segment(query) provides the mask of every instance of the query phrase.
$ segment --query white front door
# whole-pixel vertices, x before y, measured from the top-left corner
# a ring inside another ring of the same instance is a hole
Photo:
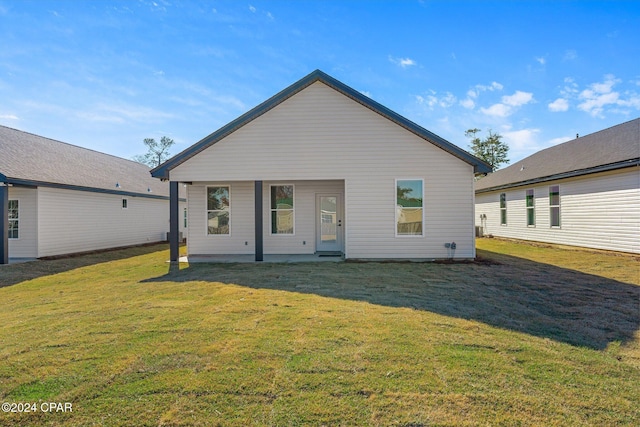
[[[321,252],[329,251],[334,252],[343,252],[343,240],[344,230],[342,218],[342,194],[335,193],[329,194],[316,194],[316,251]]]

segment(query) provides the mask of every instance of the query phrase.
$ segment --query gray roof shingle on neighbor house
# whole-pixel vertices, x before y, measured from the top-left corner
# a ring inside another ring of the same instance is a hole
[[[157,198],[167,198],[169,194],[168,184],[151,177],[149,167],[140,163],[43,137],[0,125],[0,182],[15,184],[55,187]]]
[[[476,193],[479,193],[575,176],[638,165],[640,161],[640,118],[632,120],[540,151],[503,169],[496,171],[477,181],[475,187]]]

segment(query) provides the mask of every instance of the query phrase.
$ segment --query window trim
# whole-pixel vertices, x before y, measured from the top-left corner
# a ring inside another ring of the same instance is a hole
[[[270,184],[269,187],[269,227],[270,235],[275,236],[288,237],[295,236],[296,232],[296,213],[295,215],[296,207],[296,195],[295,184],[291,183],[280,183],[278,184]],[[293,196],[292,194],[293,204],[292,209],[272,209],[272,187],[282,187],[286,186],[291,186],[292,188]],[[273,226],[272,213],[279,210],[291,210],[293,215],[292,221],[293,221],[292,233],[274,233]]]
[[[425,229],[425,191],[424,178],[396,178],[394,181],[393,195],[394,217],[394,234],[396,238],[422,238],[426,236]],[[420,181],[422,190],[422,203],[421,210],[422,208],[421,223],[422,225],[421,230],[421,234],[398,234],[398,216],[400,208],[398,206],[397,197],[398,181]]]
[[[535,189],[526,189],[525,192],[525,203],[526,221],[527,227],[534,228],[536,227],[535,206]],[[532,214],[533,223],[529,225],[529,210]],[[528,204],[529,193],[531,193],[530,195],[532,203],[530,207]]]
[[[9,204],[12,202],[16,202],[18,206],[17,207],[17,214],[18,214],[17,218],[12,219],[8,218],[9,225],[12,221],[17,223],[17,237],[8,237],[9,240],[19,240],[20,238],[20,230],[19,232],[20,224],[20,204],[19,199],[9,199]],[[7,230],[7,235],[9,234],[9,230],[11,227]],[[7,217],[9,215],[8,211],[7,213]]]
[[[507,192],[502,192],[504,193],[500,193],[499,198],[500,226],[507,226],[508,222],[507,203],[507,196],[506,198]],[[504,205],[503,207],[503,203],[504,201]],[[504,216],[503,215],[504,212]],[[504,221],[503,220],[504,217]]]
[[[232,225],[232,214],[231,216],[232,204],[231,202],[232,198],[232,189],[230,184],[217,184],[213,185],[206,185],[205,188],[205,236],[209,237],[218,238],[222,238],[231,237]],[[209,219],[208,216],[209,212],[219,212],[222,210],[208,210],[208,198],[209,188],[219,188],[224,187],[228,188],[229,199],[228,210],[227,210],[229,218],[228,223],[228,233],[224,234],[209,234],[209,228],[208,223]]]
[[[561,202],[560,185],[559,184],[555,185],[551,185],[548,187],[549,203],[549,224],[550,228],[559,229],[561,228],[562,221],[561,218]],[[557,189],[558,205],[552,205],[552,188],[556,187]],[[557,208],[558,212],[558,224],[553,226],[553,215],[552,213],[554,208]]]
[[[183,228],[188,228],[188,220],[187,207],[184,207],[183,210]]]

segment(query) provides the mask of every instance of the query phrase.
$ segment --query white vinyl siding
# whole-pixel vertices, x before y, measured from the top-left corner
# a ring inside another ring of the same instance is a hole
[[[444,243],[456,241],[456,258],[471,258],[475,256],[475,242],[473,236],[473,167],[322,83],[316,82],[225,138],[170,171],[170,179],[197,183],[243,181],[251,186],[251,201],[254,180],[264,180],[265,194],[264,214],[269,215],[268,183],[296,183],[295,252],[309,250],[312,239],[301,239],[301,233],[314,233],[314,211],[310,211],[311,225],[309,230],[299,228],[306,215],[302,211],[301,199],[303,191],[300,182],[343,181],[345,219],[345,250],[347,258],[446,258],[448,254]],[[395,222],[395,179],[406,176],[424,180],[424,235],[409,239],[397,239]],[[189,247],[193,241],[194,223],[190,220]],[[236,190],[234,186],[234,221],[237,217]],[[253,225],[247,230],[251,235],[248,246],[253,244]],[[254,207],[252,201],[246,214],[253,216]],[[309,197],[311,210],[316,201],[312,193]],[[238,249],[234,243],[229,245],[229,254]],[[207,245],[198,246],[194,254],[206,249]],[[190,219],[195,218],[191,213],[196,209],[190,205]],[[265,254],[270,244],[265,237]],[[305,247],[300,246],[302,240],[308,241]],[[197,199],[189,197],[190,204]]]
[[[39,187],[37,191],[38,217],[38,256],[41,257],[161,241],[166,239],[166,234],[169,230],[169,201],[138,197],[128,197],[128,209],[122,209],[122,196],[108,194]]]
[[[531,186],[507,190],[510,212],[519,212],[523,214],[511,215],[509,227],[499,227],[499,192],[480,193],[476,195],[476,213],[477,225],[485,224],[484,233],[496,236],[618,251],[640,253],[640,176],[638,166],[619,170],[594,174]],[[560,185],[561,209],[561,228],[551,228],[549,186]],[[540,196],[535,199],[536,215],[536,227],[528,227],[526,220],[526,189],[532,189]],[[479,219],[484,214],[488,217],[484,222]]]
[[[187,248],[189,255],[212,254],[253,254],[255,245],[254,232],[254,182],[245,182],[225,181],[221,182],[194,183],[187,186],[187,196],[189,203],[187,210],[188,227],[186,231],[187,235]],[[232,190],[232,203],[233,207],[229,221],[230,230],[227,236],[214,235],[208,234],[207,217],[207,187],[215,187],[218,186],[229,186]]]
[[[206,218],[202,215],[194,215],[193,212],[205,210],[206,186],[221,185],[216,183],[194,183],[188,186],[189,214],[189,227],[187,231],[187,247],[189,255],[218,254],[253,254],[255,246],[254,195],[254,181],[226,182],[232,187],[233,207],[230,220],[231,228],[231,235],[222,240],[206,233]],[[281,185],[282,183],[265,181],[263,185],[263,248],[265,254],[311,254],[315,252],[315,195],[319,193],[334,193],[339,194],[344,191],[344,183],[340,181],[305,181],[287,182],[295,186],[295,224],[296,234],[293,236],[271,235],[269,225],[271,218],[269,189],[271,185]]]
[[[9,187],[9,199],[18,201],[18,238],[9,238],[9,257],[14,258],[33,258],[37,257],[37,189],[16,187]]]

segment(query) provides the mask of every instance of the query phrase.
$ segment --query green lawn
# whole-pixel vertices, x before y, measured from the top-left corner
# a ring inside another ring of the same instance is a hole
[[[478,241],[480,262],[448,264],[414,263],[222,264],[169,267],[166,245],[0,267],[0,388],[0,402],[36,403],[37,413],[0,413],[0,425],[30,426],[353,425],[415,426],[428,425],[637,425],[640,415],[640,261],[638,257],[483,239]],[[42,412],[42,402],[72,403],[72,412]]]

